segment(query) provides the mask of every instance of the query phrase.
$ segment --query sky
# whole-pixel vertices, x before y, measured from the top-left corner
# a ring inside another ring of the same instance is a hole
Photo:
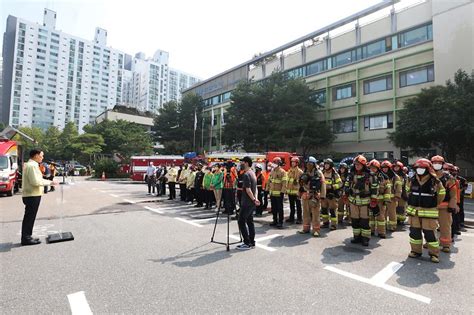
[[[92,40],[96,26],[106,29],[108,33],[107,45],[133,55],[138,52],[144,52],[148,58],[158,49],[170,52],[169,66],[205,79],[231,68],[250,59],[256,54],[270,50],[380,2],[381,0],[243,0],[236,1],[228,0],[128,0],[0,0],[0,30],[2,34],[5,30],[7,15],[13,15],[34,22],[43,23],[43,9],[48,8],[57,12],[56,29],[80,37]],[[412,3],[418,0],[403,0]]]

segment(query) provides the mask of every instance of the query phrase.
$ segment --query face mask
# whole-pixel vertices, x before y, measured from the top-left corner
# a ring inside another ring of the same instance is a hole
[[[245,164],[243,163],[240,164],[240,169],[243,170],[245,169]]]
[[[417,168],[416,171],[419,176],[420,174],[420,176],[425,174],[427,170],[424,168]]]
[[[441,170],[443,166],[441,165],[443,164],[433,164],[433,168],[438,171],[439,170]]]

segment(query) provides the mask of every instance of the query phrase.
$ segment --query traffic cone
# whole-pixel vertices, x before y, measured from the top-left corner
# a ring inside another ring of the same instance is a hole
[[[101,180],[105,181],[106,179],[105,172],[102,172]]]

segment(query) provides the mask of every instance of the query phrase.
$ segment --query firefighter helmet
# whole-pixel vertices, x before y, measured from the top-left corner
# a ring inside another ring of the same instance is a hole
[[[291,162],[295,162],[299,164],[299,158],[295,156],[291,158]]]
[[[272,164],[281,165],[282,163],[282,159],[279,157],[275,157],[272,162],[274,163]]]
[[[325,163],[323,164],[329,164],[332,168],[334,165],[334,163],[332,159],[328,158],[326,158],[323,162]]]
[[[353,161],[354,165],[356,163],[359,163],[365,166],[367,164],[367,160],[363,155],[359,155],[355,157]]]
[[[347,169],[348,169],[348,165],[345,163],[343,162],[339,164],[339,169],[343,167]]]
[[[432,168],[432,164],[430,160],[423,158],[419,159],[418,159],[413,166],[415,168],[423,168],[430,169]]]
[[[313,163],[316,167],[317,161],[317,159],[312,156],[309,156],[307,160],[307,163]]]
[[[437,162],[445,163],[445,161],[443,157],[439,155],[435,155],[437,156],[433,156],[431,159],[431,161],[432,163]]]
[[[445,170],[451,172],[451,171],[455,171],[455,166],[453,164],[449,163],[444,163],[443,168]]]
[[[404,168],[404,164],[400,161],[396,161],[392,164],[392,168],[395,168],[393,167],[397,166],[402,170]]]
[[[391,163],[387,160],[386,160],[382,162],[381,165],[382,168],[392,168],[392,163]]]
[[[371,167],[377,167],[375,168],[380,169],[381,165],[379,161],[375,159],[372,159],[368,164],[369,169]]]
[[[404,166],[403,168],[403,172],[406,174],[409,172],[408,167]]]

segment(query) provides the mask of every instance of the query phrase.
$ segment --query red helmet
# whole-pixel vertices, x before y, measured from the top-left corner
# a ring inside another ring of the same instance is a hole
[[[403,163],[401,161],[397,161],[392,164],[392,168],[395,168],[393,167],[397,166],[401,169],[405,168],[404,167]]]
[[[432,164],[430,160],[423,158],[421,158],[416,161],[413,166],[415,168],[423,168],[430,169],[432,168]]]
[[[368,164],[369,169],[371,167],[377,167],[375,168],[380,169],[381,165],[379,161],[375,159],[371,160]]]
[[[387,160],[386,160],[381,163],[381,167],[383,168],[387,167],[388,168],[392,168],[392,163],[391,163]]]
[[[359,155],[355,157],[353,161],[354,165],[355,163],[359,163],[365,166],[366,164],[367,166],[367,160],[363,155]]]
[[[445,163],[445,161],[443,157],[439,155],[435,155],[437,156],[433,156],[431,159],[431,161],[432,163],[437,162]]]
[[[275,164],[280,165],[282,164],[282,159],[279,157],[275,157],[272,162]]]
[[[291,162],[295,162],[299,164],[299,158],[295,156],[296,157],[292,157],[291,160]]]
[[[455,166],[453,164],[449,163],[444,163],[443,168],[444,170],[448,171],[452,172],[450,171],[455,171]]]

